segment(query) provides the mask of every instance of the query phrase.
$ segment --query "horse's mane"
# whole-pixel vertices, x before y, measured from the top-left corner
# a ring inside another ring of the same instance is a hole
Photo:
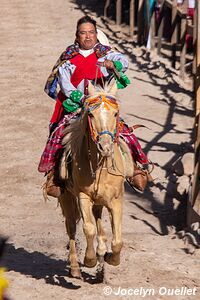
[[[94,89],[93,94],[88,96],[88,98],[103,95],[114,97],[116,100],[116,93],[112,93],[111,88],[113,84],[114,83],[116,83],[112,81],[110,82],[105,82],[104,86],[98,85],[94,87],[95,91]]]
[[[65,150],[64,150],[67,155],[70,154],[72,155],[79,152],[81,147],[82,143],[85,133],[87,123],[85,117],[85,112],[82,112],[80,116],[77,118],[71,121],[69,125],[65,128],[64,132],[64,136],[62,142],[63,145]]]
[[[115,95],[111,92],[110,94],[110,83],[106,83],[104,87],[99,86],[95,86],[95,90],[93,90],[93,93],[87,97],[84,105],[80,114],[80,116],[75,119],[72,120],[69,125],[65,128],[64,132],[64,136],[62,142],[63,145],[65,150],[64,150],[67,155],[70,154],[72,155],[76,153],[80,153],[80,151],[83,140],[87,126],[86,112],[87,112],[88,107],[90,107],[90,100],[98,97],[102,95],[116,99],[116,95]]]

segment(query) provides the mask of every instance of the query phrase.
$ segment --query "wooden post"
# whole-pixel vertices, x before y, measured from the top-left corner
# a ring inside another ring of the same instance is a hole
[[[173,30],[171,39],[172,51],[172,67],[175,68],[176,66],[176,53],[177,37],[177,23],[176,25],[177,17],[177,0],[172,0],[172,20],[171,24],[172,30]]]
[[[108,17],[107,12],[108,8],[110,4],[110,0],[106,0],[106,2],[104,8],[104,18],[106,19]]]
[[[197,13],[197,8],[196,8],[194,13],[194,17],[193,24],[194,22],[193,29],[193,44],[194,52],[193,67],[192,72],[193,70],[193,75],[196,74],[197,64],[197,45],[196,47],[197,43],[197,32],[198,22],[197,15],[198,11]],[[195,90],[195,87],[194,88]]]
[[[187,25],[187,21],[185,16],[184,15],[181,19],[181,38],[180,36],[181,43],[180,60],[180,71],[179,76],[180,74],[181,79],[184,79],[185,75],[185,71],[186,55],[186,33]]]
[[[195,88],[196,111],[195,114],[196,115],[195,122],[196,139],[195,143],[194,176],[192,184],[192,189],[190,195],[188,206],[187,217],[187,225],[189,226],[193,223],[198,221],[199,223],[200,221],[200,5],[199,1],[196,1],[196,37],[196,74],[194,74]]]
[[[138,25],[137,25],[138,27],[137,38],[137,42],[140,46],[143,42],[144,36],[144,0],[139,0],[138,11],[138,19],[137,21]]]
[[[158,29],[158,36],[157,49],[157,53],[160,57],[161,52],[162,42],[163,33],[164,25],[164,18],[165,0],[163,0],[160,8],[160,23]]]
[[[149,30],[150,26],[149,28],[150,24],[150,5],[149,0],[145,0],[145,4],[144,19],[144,37],[145,43],[148,39]]]
[[[130,0],[130,22],[129,20],[130,28],[130,36],[133,37],[134,33],[135,17],[135,0]]]
[[[155,48],[155,12],[154,10],[151,17],[150,26],[150,37],[151,35],[150,40],[150,49],[153,51]]]
[[[116,0],[116,24],[119,25],[121,24],[122,20],[122,0]]]

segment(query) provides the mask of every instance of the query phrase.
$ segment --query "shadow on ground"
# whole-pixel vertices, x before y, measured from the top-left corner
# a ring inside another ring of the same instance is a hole
[[[36,279],[44,279],[47,284],[55,285],[60,286],[64,288],[75,290],[81,288],[82,281],[86,282],[90,284],[94,284],[99,283],[97,277],[85,272],[81,272],[82,275],[82,280],[80,279],[80,284],[77,285],[67,280],[71,278],[70,273],[69,267],[66,261],[59,259],[57,259],[49,255],[42,253],[38,251],[30,252],[23,248],[17,248],[11,243],[7,243],[5,251],[1,264],[6,266],[7,271],[12,271],[17,272],[26,276],[30,276]]]

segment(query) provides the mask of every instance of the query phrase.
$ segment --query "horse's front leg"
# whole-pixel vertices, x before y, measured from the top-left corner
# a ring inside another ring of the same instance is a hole
[[[123,246],[122,239],[121,229],[122,225],[122,199],[120,198],[116,199],[114,199],[110,208],[109,209],[110,214],[111,222],[113,237],[111,245],[112,253],[106,253],[105,256],[105,261],[109,264],[116,266],[120,264],[120,254],[122,246]]]
[[[97,250],[96,248],[97,258],[99,263],[97,267],[96,276],[98,282],[106,282],[104,267],[104,257],[107,250],[107,248],[106,244],[107,240],[105,232],[102,225],[102,212],[103,206],[99,205],[94,205],[93,208],[93,213],[96,221],[97,231]]]
[[[80,207],[82,215],[83,221],[83,229],[86,239],[87,245],[84,260],[84,265],[91,268],[95,266],[97,262],[96,253],[94,247],[94,238],[96,233],[96,229],[95,222],[92,210],[93,204],[90,197],[83,193],[80,193],[79,198]]]
[[[100,262],[104,260],[104,256],[107,250],[107,248],[106,244],[107,240],[105,232],[102,225],[102,221],[101,216],[102,218],[102,212],[103,206],[99,205],[94,205],[93,208],[93,214],[95,218],[97,230],[97,248],[96,252],[99,260]]]

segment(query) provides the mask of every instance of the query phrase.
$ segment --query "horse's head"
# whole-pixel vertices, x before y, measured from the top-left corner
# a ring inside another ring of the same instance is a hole
[[[85,102],[85,107],[88,117],[88,121],[90,129],[90,133],[93,140],[97,145],[98,149],[103,157],[107,157],[112,155],[113,149],[113,145],[118,139],[118,131],[119,111],[119,107],[116,98],[117,87],[115,82],[111,85],[107,85],[104,89],[97,87],[95,87],[91,84],[89,84],[88,91],[89,95]]]

